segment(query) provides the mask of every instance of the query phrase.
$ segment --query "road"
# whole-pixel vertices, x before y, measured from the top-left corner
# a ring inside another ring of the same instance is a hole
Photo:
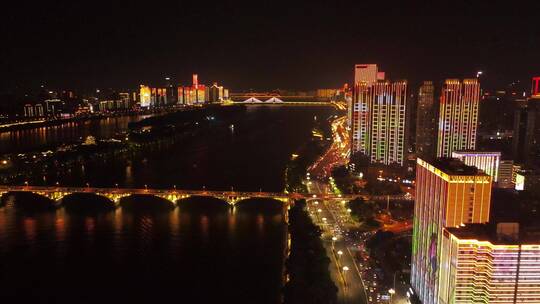
[[[340,117],[332,122],[331,126],[333,135],[332,136],[333,141],[332,144],[325,154],[322,155],[308,170],[308,171],[312,177],[322,179],[330,177],[333,167],[347,164],[349,149],[349,135],[346,129],[346,117]]]
[[[307,200],[307,208],[314,222],[322,228],[323,232],[322,239],[328,255],[331,260],[330,272],[333,280],[339,289],[338,294],[339,303],[368,303],[368,298],[364,286],[360,270],[354,258],[354,254],[357,250],[357,245],[352,239],[347,236],[347,225],[351,224],[351,219],[344,204],[345,200],[322,200],[315,197]],[[310,193],[324,194],[328,192],[328,185],[315,181],[307,182],[307,186]]]
[[[365,248],[365,243],[375,232],[367,232],[363,233],[348,231],[355,226],[345,202],[354,198],[349,195],[336,195],[328,183],[322,182],[331,178],[332,167],[347,164],[348,159],[349,141],[349,135],[346,129],[346,119],[342,117],[337,119],[332,123],[333,143],[326,153],[322,156],[309,168],[305,183],[311,196],[307,201],[307,209],[313,220],[323,230],[322,241],[331,260],[330,270],[332,278],[338,288],[338,297],[339,303],[410,303],[405,295],[409,285],[397,279],[395,286],[396,292],[390,300],[389,287],[381,283],[379,275],[373,266],[376,261],[371,260]],[[382,196],[373,195],[368,196],[356,195],[366,200],[413,200],[411,193],[402,195]],[[404,222],[391,221],[385,228],[398,233],[409,229],[410,223]]]

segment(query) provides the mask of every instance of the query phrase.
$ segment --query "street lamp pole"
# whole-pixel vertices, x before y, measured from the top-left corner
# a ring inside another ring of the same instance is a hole
[[[347,287],[346,274],[349,269],[349,267],[347,266],[343,266],[342,269],[343,278],[345,287]]]

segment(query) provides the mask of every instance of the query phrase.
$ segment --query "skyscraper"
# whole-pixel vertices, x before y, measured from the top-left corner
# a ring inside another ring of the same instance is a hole
[[[514,128],[512,152],[514,160],[518,163],[529,165],[538,165],[540,152],[540,83],[540,77],[535,77],[533,80],[533,84],[531,92],[531,97],[526,100],[521,104],[519,104],[514,115]]]
[[[489,221],[492,178],[474,167],[468,166],[455,159],[439,159],[430,163],[418,158],[416,173],[416,199],[414,212],[411,278],[412,285],[423,304],[433,304],[438,303],[439,283],[439,271],[441,256],[442,231],[444,227],[454,227],[469,223],[484,223]]]
[[[356,64],[355,67],[354,83],[355,85],[360,82],[372,83],[378,80],[377,76],[379,72],[376,64]]]
[[[151,91],[150,87],[142,85],[140,85],[139,97],[140,101],[140,106],[145,108],[150,107],[151,101]]]
[[[405,132],[407,89],[407,81],[401,81],[391,82],[389,81],[380,80],[373,82],[361,81],[355,85],[352,106],[351,131],[351,145],[352,153],[359,152],[370,157],[372,163],[395,164],[403,165],[405,144]]]
[[[540,242],[538,229],[521,229],[517,223],[500,223],[496,225],[471,224],[458,228],[444,228],[441,255],[439,298],[437,302],[441,304],[498,303],[540,303]]]
[[[360,83],[364,83],[368,85],[373,83],[377,81],[377,79],[384,80],[384,72],[379,72],[377,64],[356,64],[354,71],[354,79],[353,88]],[[352,129],[354,116],[358,117],[358,107],[354,103],[354,95],[352,99],[347,99],[348,109],[347,122],[348,126]]]
[[[452,152],[456,150],[475,150],[480,96],[480,85],[477,79],[465,79],[462,81],[455,79],[447,79],[443,86],[440,101],[437,155],[439,157],[450,157]]]
[[[434,86],[432,81],[424,81],[419,90],[417,107],[416,128],[416,154],[422,158],[433,158],[435,155],[435,150],[437,131],[436,115],[437,111],[434,101]]]

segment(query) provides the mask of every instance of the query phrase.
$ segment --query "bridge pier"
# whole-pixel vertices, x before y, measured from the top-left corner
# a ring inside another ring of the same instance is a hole
[[[154,194],[155,196],[163,199],[170,202],[174,207],[177,207],[177,204],[178,200],[183,199],[185,199],[191,197],[191,195],[176,193],[178,192],[171,192],[173,193],[158,194]]]
[[[100,196],[105,197],[111,201],[114,205],[116,207],[118,207],[122,198],[129,196],[131,194],[123,193],[103,193],[97,192],[96,195]]]

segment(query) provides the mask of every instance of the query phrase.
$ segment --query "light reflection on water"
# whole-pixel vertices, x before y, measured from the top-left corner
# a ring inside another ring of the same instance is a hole
[[[113,299],[136,302],[152,298],[151,294],[158,294],[157,299],[166,299],[179,294],[195,294],[207,303],[215,301],[214,296],[219,295],[219,300],[240,303],[278,303],[279,299],[286,227],[281,212],[274,207],[275,201],[258,211],[243,211],[239,207],[234,214],[227,207],[209,211],[178,207],[171,211],[149,212],[135,212],[118,209],[106,213],[88,214],[73,213],[63,208],[52,212],[30,213],[15,208],[16,203],[0,209],[0,285],[5,292],[0,293],[0,300],[39,301],[40,295],[52,293],[58,286],[64,286],[65,299],[56,299],[55,303],[75,303],[91,301],[110,303]],[[113,278],[118,290],[133,290],[132,294],[109,295],[110,289],[106,286]],[[44,276],[30,287],[25,285],[28,278],[21,273]],[[87,289],[92,281],[92,293]],[[213,285],[209,290],[207,283]]]

